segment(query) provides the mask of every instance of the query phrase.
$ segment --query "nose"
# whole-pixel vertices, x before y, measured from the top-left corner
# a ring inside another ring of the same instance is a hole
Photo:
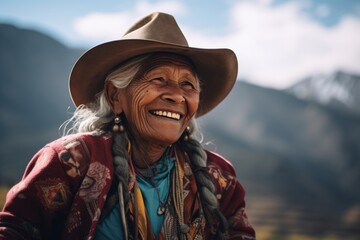
[[[179,104],[185,102],[185,98],[181,95],[177,94],[173,94],[167,93],[168,94],[163,94],[163,95],[162,99],[166,101]]]
[[[166,92],[163,94],[162,95],[162,99],[168,102],[176,103],[179,104],[185,102],[185,99],[182,92],[181,88],[179,87],[177,82],[175,82],[169,83],[172,81],[169,81],[166,88]]]

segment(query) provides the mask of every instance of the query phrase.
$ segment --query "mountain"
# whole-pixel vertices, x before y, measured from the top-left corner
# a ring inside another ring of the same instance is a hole
[[[323,74],[311,76],[299,81],[295,84],[286,90],[299,98],[324,104],[339,109],[343,109],[345,108],[351,111],[354,111],[360,114],[360,76],[359,76],[341,71],[338,71],[331,74]]]
[[[356,107],[349,107],[349,102],[337,100],[324,102],[311,97],[299,98],[296,88],[283,91],[262,87],[238,80],[229,96],[216,109],[199,119],[199,128],[203,135],[205,148],[215,150],[232,162],[240,180],[247,190],[247,209],[250,220],[258,230],[269,229],[280,239],[287,235],[303,233],[320,236],[340,236],[346,238],[360,236],[360,193],[357,186],[360,179],[360,116]],[[68,91],[68,76],[72,66],[84,50],[68,48],[61,43],[37,31],[22,29],[6,24],[0,24],[0,133],[0,185],[13,184],[19,180],[30,158],[46,143],[60,136],[58,128],[70,115],[73,108]],[[351,99],[359,99],[359,93],[351,83],[360,77],[342,72],[334,75],[337,83],[345,93],[331,96],[352,96]],[[304,88],[314,96],[322,96],[326,93],[335,93],[320,87]],[[334,107],[334,102],[341,102]]]
[[[259,204],[250,209],[255,221],[264,224],[266,217],[271,217],[271,223],[275,222],[284,229],[294,229],[303,225],[307,228],[298,231],[328,232],[331,224],[331,231],[339,232],[346,228],[359,234],[360,215],[350,225],[345,218],[346,213],[353,212],[354,206],[359,206],[360,200],[360,193],[356,187],[360,179],[360,115],[345,111],[341,112],[314,102],[302,100],[287,92],[261,87],[244,82],[238,82],[230,94],[223,103],[201,120],[204,137],[209,142],[208,146],[230,159],[234,165],[241,180],[246,187],[248,196]],[[289,222],[286,216],[297,213],[297,220]],[[322,224],[314,219],[327,219],[326,223]],[[264,203],[267,207],[262,211],[258,210]],[[262,202],[261,198],[273,204],[269,207],[267,202]],[[279,216],[279,211],[285,214]],[[360,209],[355,212],[360,213]]]
[[[26,29],[20,29],[14,26],[6,24],[0,24],[0,109],[1,113],[0,124],[1,135],[0,156],[1,161],[0,182],[13,182],[19,178],[24,170],[25,165],[34,153],[47,141],[59,136],[58,126],[69,117],[68,107],[73,105],[69,97],[67,83],[69,73],[73,64],[84,50],[78,49],[70,49],[59,42],[41,33]]]

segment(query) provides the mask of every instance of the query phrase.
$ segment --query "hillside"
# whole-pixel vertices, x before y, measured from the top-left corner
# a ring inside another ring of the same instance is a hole
[[[69,116],[67,112],[72,103],[67,93],[67,84],[68,75],[73,63],[83,51],[75,49],[69,49],[57,41],[43,34],[31,30],[21,29],[5,24],[0,24],[0,104],[1,115],[0,120],[1,135],[0,156],[1,161],[0,182],[7,182],[12,183],[20,178],[25,166],[36,150],[49,140],[59,136],[57,128]]]
[[[360,179],[360,117],[355,113],[343,111],[339,112],[330,107],[299,99],[289,93],[261,87],[243,82],[238,82],[229,97],[216,109],[202,119],[202,126],[206,139],[210,141],[209,148],[215,149],[231,159],[236,168],[240,178],[248,190],[247,194],[251,202],[254,220],[260,225],[275,224],[282,227],[278,231],[295,231],[315,233],[344,233],[359,234],[360,212],[360,194],[356,186]],[[357,216],[350,224],[345,218],[351,213]]]
[[[339,238],[360,237],[360,193],[357,186],[360,179],[360,115],[353,109],[339,105],[335,108],[331,105],[308,98],[300,99],[292,91],[282,91],[261,87],[238,80],[230,96],[212,112],[199,119],[199,126],[204,135],[204,144],[206,148],[217,151],[231,161],[235,167],[239,178],[247,190],[248,211],[251,222],[258,228],[270,229],[273,233],[283,237],[288,234],[301,233],[320,236],[332,235]],[[59,42],[41,33],[0,23],[0,132],[0,185],[11,185],[19,180],[29,160],[43,145],[59,136],[58,126],[69,117],[73,107],[68,93],[67,80],[71,67],[84,50],[68,48]],[[359,98],[360,92],[350,92]],[[312,91],[322,91],[321,87]]]

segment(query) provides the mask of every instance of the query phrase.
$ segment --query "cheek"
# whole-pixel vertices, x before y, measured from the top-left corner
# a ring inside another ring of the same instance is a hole
[[[194,116],[198,109],[199,105],[199,94],[197,93],[193,93],[195,94],[188,94],[186,97],[187,101],[188,113],[189,118],[192,118]]]
[[[153,99],[154,98],[152,92],[154,91],[150,91],[148,86],[139,86],[135,88],[129,89],[129,94],[127,94],[127,100],[128,104],[127,106],[127,110],[125,114],[129,122],[130,127],[134,130],[135,130],[139,131],[144,130],[148,127],[146,123],[147,122],[146,117],[147,111],[146,107]]]
[[[144,89],[144,92],[136,92],[131,95],[128,100],[130,101],[129,111],[131,115],[132,121],[140,120],[144,118],[145,116],[145,109],[147,102],[147,93]]]
[[[149,94],[148,86],[144,84],[139,84],[131,87],[127,90],[126,99],[130,111],[133,111],[140,108],[145,106],[148,100]]]

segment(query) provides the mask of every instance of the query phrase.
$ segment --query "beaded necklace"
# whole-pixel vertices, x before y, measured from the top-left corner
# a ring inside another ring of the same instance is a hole
[[[170,186],[170,174],[172,169],[174,165],[173,160],[174,162],[175,158],[170,156],[170,147],[164,153],[161,159],[155,164],[150,165],[145,161],[143,162],[147,165],[147,169],[143,169],[137,168],[134,164],[134,168],[137,176],[138,181],[145,181],[151,185],[155,189],[159,203],[158,209],[157,210],[157,214],[160,216],[164,214],[166,210],[167,206],[168,193],[166,196],[161,196],[160,190],[158,185],[157,180],[167,178],[165,179],[169,182],[166,184]]]

